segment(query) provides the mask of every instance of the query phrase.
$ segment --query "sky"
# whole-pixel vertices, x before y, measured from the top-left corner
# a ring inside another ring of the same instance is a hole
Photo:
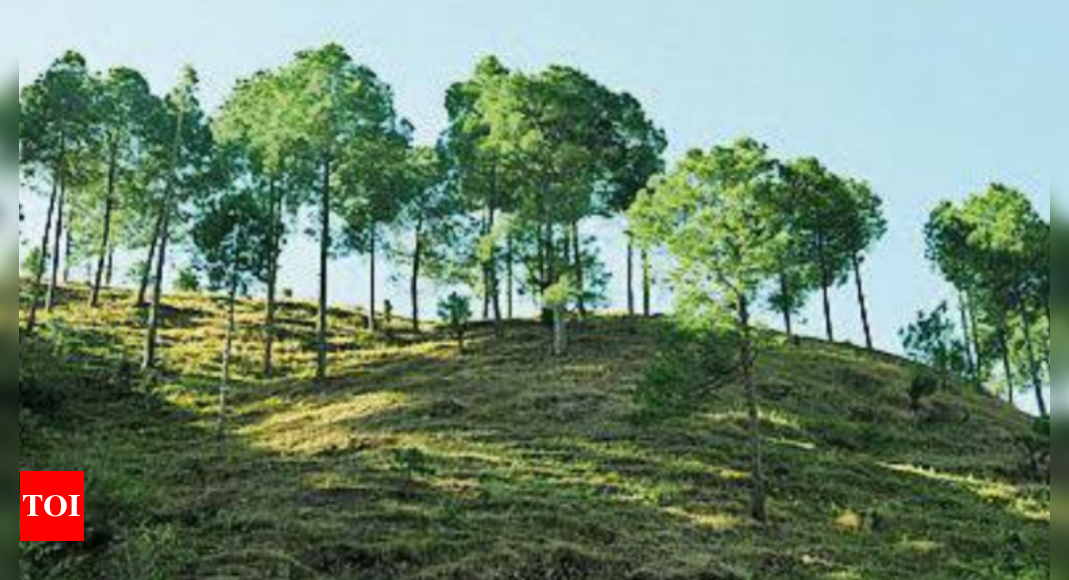
[[[555,63],[577,66],[612,88],[635,94],[670,137],[670,160],[695,147],[706,148],[748,135],[767,143],[778,157],[817,156],[838,173],[868,180],[884,199],[891,230],[864,267],[877,343],[886,350],[899,350],[897,331],[917,313],[953,296],[924,259],[922,227],[931,208],[941,199],[960,199],[997,180],[1027,191],[1043,215],[1049,217],[1052,193],[1068,185],[1069,75],[1063,74],[1069,39],[1060,29],[1069,19],[1069,4],[1061,0],[641,0],[376,0],[153,0],[95,0],[91,2],[37,0],[19,7],[3,42],[4,54],[18,54],[20,85],[31,81],[54,59],[71,47],[84,53],[96,69],[125,64],[142,70],[160,93],[166,91],[185,62],[198,67],[206,106],[216,107],[239,78],[286,63],[295,51],[338,41],[393,86],[399,111],[416,124],[419,141],[432,142],[445,124],[444,93],[449,85],[467,77],[480,57],[495,53],[510,67],[533,71]],[[283,284],[302,296],[314,296],[314,253],[309,240],[292,242],[284,260]],[[612,307],[623,307],[623,255],[619,223],[591,222],[585,229],[600,235],[604,257],[617,278],[611,289]],[[366,263],[352,258],[337,264],[331,290],[338,303],[366,302]],[[852,286],[836,292],[834,312],[842,338],[861,341],[861,327]],[[821,315],[815,299],[802,329],[816,336],[822,332]],[[389,275],[380,283],[402,309],[407,304],[400,284]],[[39,231],[40,203],[31,203],[26,233]],[[657,302],[667,308],[671,297],[662,294]],[[430,294],[423,310],[433,311]]]

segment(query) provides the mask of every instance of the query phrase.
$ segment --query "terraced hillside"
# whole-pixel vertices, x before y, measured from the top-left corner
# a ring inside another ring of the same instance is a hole
[[[218,436],[217,379],[224,326],[222,305],[200,295],[171,298],[163,335],[165,372],[153,383],[135,373],[141,322],[127,295],[111,294],[100,312],[89,311],[83,291],[71,290],[48,322],[40,341],[23,347],[20,365],[23,439],[20,469],[86,470],[89,482],[90,541],[84,546],[19,546],[23,578],[451,580],[974,579],[1049,578],[1050,487],[1030,484],[1017,440],[1031,432],[1028,419],[995,399],[969,392],[942,393],[914,413],[906,393],[914,369],[899,359],[816,342],[772,347],[760,360],[771,483],[771,525],[762,529],[747,521],[747,460],[741,389],[731,385],[709,393],[708,405],[685,417],[641,421],[633,394],[657,351],[662,323],[596,319],[578,323],[570,355],[553,360],[548,332],[535,323],[512,324],[501,341],[480,328],[464,356],[443,336],[416,337],[400,328],[373,337],[359,330],[359,315],[336,311],[332,380],[323,386],[312,382],[313,309],[308,304],[286,304],[278,358],[281,379],[259,380],[261,303],[244,302],[239,311],[238,375],[222,437]]]

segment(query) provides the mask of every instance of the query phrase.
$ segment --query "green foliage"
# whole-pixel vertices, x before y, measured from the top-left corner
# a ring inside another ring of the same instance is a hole
[[[732,320],[739,300],[750,302],[778,274],[783,248],[790,240],[779,210],[775,180],[776,165],[768,156],[766,147],[752,140],[742,140],[730,146],[715,148],[709,152],[692,151],[676,169],[656,185],[655,190],[642,194],[629,214],[636,239],[645,245],[664,244],[679,263],[673,275],[681,310],[685,313],[704,315],[725,315]]]
[[[751,516],[761,524],[768,520],[766,490],[763,469],[759,394],[754,373],[756,347],[750,308],[764,287],[782,271],[783,248],[790,240],[788,227],[782,215],[776,177],[777,163],[768,156],[767,147],[752,140],[741,140],[730,146],[715,148],[708,153],[693,151],[656,188],[656,194],[644,193],[629,213],[636,238],[646,247],[659,243],[667,247],[677,263],[673,276],[677,298],[677,311],[687,318],[710,321],[714,326],[735,328],[745,389],[751,451]]]
[[[947,280],[966,296],[977,320],[978,332],[991,334],[989,341],[979,341],[981,358],[1005,360],[1004,377],[1010,383],[1015,374],[1029,377],[1041,406],[1045,407],[1042,392],[1044,386],[1039,357],[1045,334],[1049,338],[1041,313],[1049,313],[1050,275],[1050,225],[1044,221],[1023,193],[1003,185],[993,184],[983,193],[974,195],[959,206],[945,201],[934,210],[926,226],[927,251],[929,259],[936,264]]]
[[[44,271],[44,256],[42,250],[39,246],[35,246],[27,252],[20,266],[20,275],[30,276],[34,275],[38,272]]]
[[[255,195],[245,190],[225,190],[201,203],[192,232],[192,238],[197,249],[197,267],[207,275],[211,288],[227,290],[230,295],[246,293],[253,283],[264,278],[266,266],[262,249],[269,241],[269,220],[264,209]]]
[[[454,292],[440,302],[438,308],[438,317],[458,343],[460,349],[464,350],[464,340],[468,330],[468,326],[472,318],[471,300]]]
[[[450,122],[440,144],[449,179],[448,186],[471,214],[478,214],[475,234],[466,237],[465,252],[460,261],[477,272],[469,277],[472,287],[500,285],[506,244],[515,260],[525,266],[525,291],[537,297],[571,271],[578,301],[584,307],[598,303],[608,281],[596,252],[579,233],[585,219],[624,211],[651,176],[662,168],[661,155],[666,146],[663,132],[652,125],[638,101],[624,93],[614,93],[577,69],[554,66],[533,75],[510,70],[492,57],[481,62],[470,79],[452,86],[446,98]],[[502,216],[510,216],[507,236],[496,227]]]
[[[548,309],[558,309],[567,310],[574,302],[576,295],[576,290],[569,277],[565,277],[545,290],[543,297],[543,304]]]
[[[672,354],[659,333],[663,322],[590,317],[566,364],[546,359],[544,330],[528,322],[510,325],[502,340],[460,358],[436,333],[417,341],[385,341],[352,331],[336,336],[338,367],[349,371],[326,392],[306,374],[314,333],[305,322],[314,305],[288,302],[280,313],[279,370],[287,373],[285,382],[261,380],[257,364],[236,364],[233,434],[222,447],[215,433],[215,393],[203,375],[217,364],[226,308],[211,296],[170,296],[168,371],[152,389],[128,389],[135,380],[104,379],[98,374],[137,350],[137,320],[130,316],[128,293],[106,294],[104,308],[91,311],[77,286],[49,320],[64,347],[57,365],[27,352],[19,367],[59,370],[68,412],[42,426],[46,439],[23,440],[19,470],[78,469],[93,474],[89,496],[103,499],[92,509],[108,526],[99,551],[42,557],[38,571],[71,580],[107,578],[312,578],[359,574],[389,578],[628,578],[807,578],[815,573],[807,554],[826,554],[826,575],[934,580],[950,577],[1014,580],[1049,566],[1049,488],[1015,471],[1025,457],[1010,437],[1029,432],[1030,422],[1013,409],[971,392],[932,401],[957,419],[918,428],[901,403],[915,367],[897,359],[809,341],[796,348],[769,343],[755,370],[765,402],[761,414],[774,498],[774,527],[762,529],[746,523],[746,412],[738,376],[700,394],[700,404],[665,421],[635,423],[635,394],[657,353]],[[738,347],[712,328],[674,331],[717,338],[727,353],[708,362],[738,360]],[[238,301],[238,315],[246,320],[263,312],[259,301]],[[260,338],[253,332],[237,334],[236,351],[249,353]],[[860,517],[860,526],[844,532],[837,520],[848,510]],[[352,326],[352,314],[333,311],[335,324]],[[471,338],[488,339],[490,328],[470,328]],[[728,375],[706,366],[709,379]]]
[[[868,236],[861,225],[864,221],[855,202],[861,199],[862,185],[852,188],[841,178],[832,173],[818,159],[806,158],[794,161],[782,167],[781,174],[783,192],[780,202],[784,208],[792,238],[790,243],[801,258],[817,270],[816,286],[839,286],[846,278],[852,258]]]
[[[196,293],[201,291],[201,283],[200,278],[196,270],[192,269],[181,269],[174,283],[176,291],[188,293]]]
[[[949,377],[968,378],[967,347],[959,337],[957,329],[949,314],[949,306],[945,302],[930,313],[919,312],[915,322],[900,331],[904,348],[908,355],[916,361],[928,366],[945,379]]]
[[[671,418],[695,413],[707,407],[713,391],[738,379],[739,372],[738,349],[731,340],[710,326],[679,321],[664,329],[659,338],[660,349],[635,390],[635,402],[639,409],[639,419],[652,419]]]
[[[91,78],[85,58],[78,53],[68,52],[49,67],[46,72],[21,91],[19,124],[20,168],[31,177],[43,173],[56,180],[62,175],[66,178],[75,178],[75,167],[72,161],[92,146],[92,129],[94,116]]]

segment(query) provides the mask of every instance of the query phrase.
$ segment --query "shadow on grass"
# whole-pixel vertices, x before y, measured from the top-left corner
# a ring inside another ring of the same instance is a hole
[[[560,359],[549,358],[549,332],[537,323],[509,325],[507,341],[491,341],[489,328],[476,328],[470,353],[461,356],[447,341],[339,352],[333,368],[339,377],[321,385],[298,377],[265,383],[244,376],[234,385],[234,414],[224,441],[217,439],[213,404],[216,381],[205,368],[149,389],[98,374],[131,355],[104,330],[70,328],[72,371],[96,369],[75,398],[57,438],[23,452],[23,465],[88,470],[106,504],[88,509],[111,530],[85,562],[84,578],[317,578],[403,580],[612,580],[802,579],[916,577],[1012,578],[990,571],[993,560],[1024,569],[1002,539],[986,537],[994,530],[1011,530],[1027,544],[1043,540],[1043,530],[971,490],[879,468],[873,458],[817,438],[800,406],[810,394],[792,384],[767,420],[775,525],[761,530],[745,520],[747,492],[745,430],[736,416],[738,392],[723,393],[711,415],[649,427],[634,424],[630,389],[656,348],[654,332],[638,332],[621,321],[591,320],[573,328],[572,351]],[[842,530],[836,522],[848,509],[859,513],[859,526]],[[838,370],[834,375],[865,388],[869,375]],[[1036,547],[1028,544],[1015,552],[1035,555]],[[164,566],[165,574],[153,576],[151,566]]]

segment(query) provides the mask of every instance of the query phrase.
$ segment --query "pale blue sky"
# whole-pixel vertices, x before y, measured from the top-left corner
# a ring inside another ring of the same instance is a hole
[[[192,63],[201,71],[207,105],[215,106],[239,77],[284,63],[295,51],[335,41],[344,45],[394,86],[399,110],[417,124],[420,140],[432,140],[444,124],[443,93],[449,84],[468,75],[477,59],[492,52],[517,68],[536,69],[555,62],[578,66],[610,86],[635,93],[669,134],[672,156],[747,134],[764,141],[780,156],[817,155],[838,172],[868,179],[885,199],[892,230],[866,267],[879,346],[897,351],[897,332],[919,308],[931,307],[948,294],[923,258],[921,227],[930,208],[941,198],[959,198],[995,179],[1026,189],[1047,216],[1053,187],[1067,183],[1069,77],[1064,72],[1069,39],[1060,29],[1069,21],[1069,4],[1060,0],[616,0],[377,0],[225,0],[96,0],[91,2],[36,0],[21,7],[4,47],[18,53],[21,82],[29,81],[66,48],[79,49],[98,69],[121,63],[144,70],[158,91],[165,91],[182,63]],[[363,303],[367,294],[362,262],[350,259],[337,264],[331,290],[339,303]],[[291,245],[286,258],[285,283],[306,297],[314,293],[312,254],[306,242]],[[851,287],[836,296],[836,317],[842,336],[858,341],[860,325]],[[617,226],[591,223],[605,231],[605,256],[616,272],[622,272]],[[815,302],[805,329],[819,335],[820,319]],[[623,304],[619,281],[613,285],[614,306]],[[400,309],[407,303],[400,292],[393,295]],[[26,232],[36,232],[38,219],[31,219]]]

